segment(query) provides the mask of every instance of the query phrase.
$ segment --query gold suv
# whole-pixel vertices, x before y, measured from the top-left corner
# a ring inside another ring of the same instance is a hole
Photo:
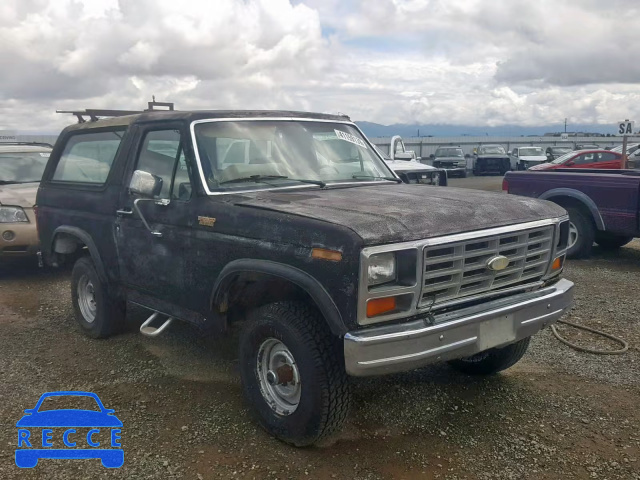
[[[39,247],[34,208],[37,190],[50,153],[52,149],[48,144],[23,143],[0,143],[0,258],[28,256],[35,255]]]

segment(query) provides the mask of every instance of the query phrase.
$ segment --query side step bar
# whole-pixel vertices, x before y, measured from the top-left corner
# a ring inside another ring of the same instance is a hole
[[[165,330],[172,322],[174,318],[172,317],[167,317],[163,324],[156,328],[151,325],[156,319],[160,314],[158,312],[154,312],[140,327],[140,332],[144,335],[153,337],[157,336]]]

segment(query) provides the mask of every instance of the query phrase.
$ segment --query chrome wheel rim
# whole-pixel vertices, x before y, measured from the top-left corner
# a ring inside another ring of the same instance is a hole
[[[568,248],[570,249],[577,243],[579,235],[578,230],[574,224],[574,223],[570,221],[569,226],[569,237]]]
[[[256,368],[261,392],[265,401],[277,414],[285,416],[293,413],[299,405],[301,393],[301,385],[298,367],[292,354],[285,344],[274,338],[268,338],[262,342],[258,351]]]
[[[97,309],[97,304],[95,300],[95,291],[94,286],[91,280],[87,275],[83,275],[79,280],[77,289],[78,291],[78,305],[81,313],[86,322],[91,323],[95,321]]]

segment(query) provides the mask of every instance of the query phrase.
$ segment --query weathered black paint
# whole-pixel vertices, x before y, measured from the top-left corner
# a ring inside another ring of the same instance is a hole
[[[380,185],[319,188],[306,186],[294,189],[207,196],[199,177],[189,131],[190,122],[203,118],[237,118],[256,117],[311,118],[346,121],[349,117],[293,112],[155,112],[75,125],[63,130],[52,153],[38,192],[38,223],[42,247],[47,259],[58,234],[77,235],[78,241],[87,246],[108,282],[135,302],[195,323],[220,319],[221,301],[232,282],[227,282],[228,276],[252,268],[256,274],[268,274],[287,279],[314,299],[337,336],[356,328],[356,304],[361,249],[366,245],[404,241],[558,216],[564,211],[553,204],[527,199],[518,199],[474,191],[380,182]],[[148,201],[138,203],[151,228],[162,233],[162,238],[152,237],[137,215],[118,215],[115,211],[132,209],[132,200],[127,188],[144,131],[162,128],[178,129],[183,135],[185,154],[192,172],[193,195],[189,201],[172,200],[167,206]],[[51,178],[69,136],[89,131],[114,129],[126,132],[107,181],[103,186],[52,182]],[[311,258],[314,246],[342,252],[342,262],[333,262]],[[216,218],[213,226],[200,225],[198,217]]]

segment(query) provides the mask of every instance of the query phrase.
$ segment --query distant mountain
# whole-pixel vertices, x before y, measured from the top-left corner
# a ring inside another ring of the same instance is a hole
[[[355,121],[368,137],[389,137],[395,135],[399,135],[403,137],[432,136],[436,137],[453,136],[541,136],[547,133],[564,132],[564,124],[550,125],[531,127],[512,125],[493,127],[484,127],[460,125],[426,124],[428,125],[406,124],[383,125],[364,121]],[[616,130],[615,125],[589,124],[572,124],[568,130],[572,132],[615,134]]]

